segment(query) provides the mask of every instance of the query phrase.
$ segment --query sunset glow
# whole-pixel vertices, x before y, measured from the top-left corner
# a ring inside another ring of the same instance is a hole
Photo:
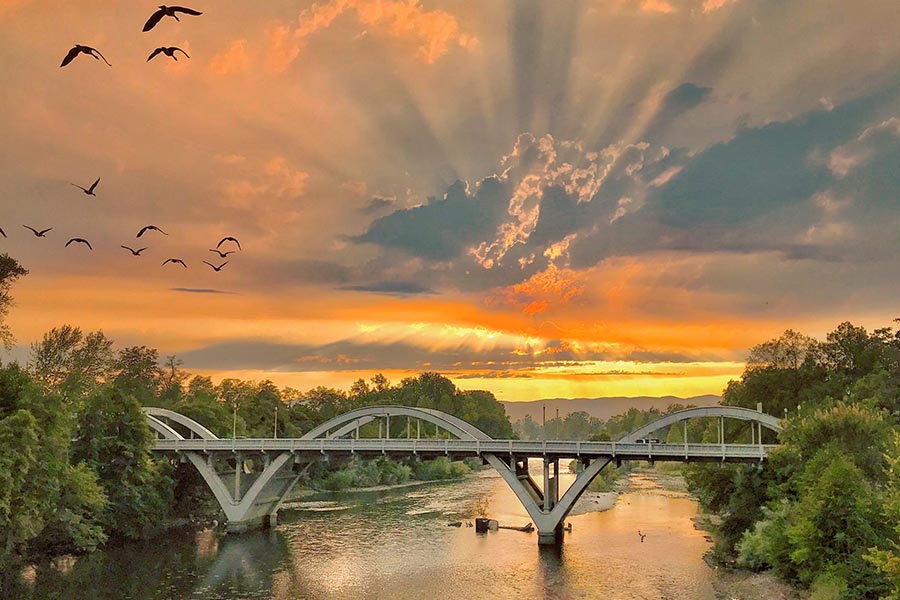
[[[790,328],[819,337],[845,319],[872,329],[900,316],[900,201],[894,191],[900,183],[900,39],[891,2],[757,4],[746,0],[629,0],[542,3],[423,0],[347,0],[197,3],[203,18],[164,21],[146,34],[140,27],[155,5],[138,2],[0,0],[0,57],[5,75],[2,110],[0,247],[31,272],[15,285],[8,323],[18,343],[2,360],[27,360],[28,347],[52,327],[68,324],[103,332],[118,345],[148,345],[181,359],[191,373],[272,381],[303,390],[320,385],[346,389],[354,380],[384,373],[392,382],[425,370],[441,372],[462,389],[488,389],[505,401],[544,398],[718,393],[742,371],[749,348]],[[82,55],[62,69],[59,62],[75,42],[99,48],[113,66]],[[236,236],[243,249],[221,259],[211,250],[223,236]],[[177,45],[191,58],[146,58],[160,45]],[[87,185],[100,176],[95,198],[69,184]],[[94,250],[64,243],[76,235],[90,240]],[[168,232],[134,236],[147,223]],[[39,239],[21,225],[54,229]],[[138,258],[119,246],[148,247]],[[228,264],[216,273],[201,261]],[[161,263],[174,256],[189,267]]]

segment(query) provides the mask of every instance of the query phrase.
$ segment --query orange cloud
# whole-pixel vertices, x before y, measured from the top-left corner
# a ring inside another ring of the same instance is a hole
[[[502,289],[485,300],[486,305],[506,305],[520,307],[524,313],[532,315],[545,312],[552,303],[563,304],[584,293],[584,278],[582,274],[568,268],[560,269],[551,264],[547,269],[534,275],[525,281]]]
[[[246,50],[247,42],[243,39],[239,39],[232,42],[228,49],[214,56],[210,61],[209,66],[213,73],[220,76],[224,76],[242,73],[246,71],[250,65],[250,60]]]
[[[704,0],[703,7],[703,13],[709,13],[717,10],[732,0]]]
[[[454,45],[470,50],[479,46],[477,37],[461,32],[458,20],[450,13],[440,10],[428,10],[417,0],[333,0],[323,4],[315,4],[300,14],[296,26],[278,25],[268,32],[268,66],[275,71],[283,71],[297,58],[311,36],[330,27],[337,18],[345,13],[353,11],[360,25],[373,28],[389,38],[417,43],[416,56],[425,63],[431,64],[443,56]]]
[[[667,14],[672,13],[676,10],[674,8],[671,4],[664,0],[642,0],[640,7],[641,12],[650,12]]]

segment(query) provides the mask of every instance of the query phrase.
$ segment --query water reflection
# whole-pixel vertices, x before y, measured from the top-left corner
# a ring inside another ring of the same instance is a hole
[[[701,558],[710,545],[691,523],[697,507],[691,500],[658,492],[647,480],[636,479],[637,491],[624,495],[614,510],[570,518],[574,526],[561,548],[537,546],[536,534],[505,530],[477,535],[472,528],[447,527],[447,522],[473,520],[478,500],[486,497],[493,517],[508,525],[523,525],[530,520],[512,492],[498,476],[488,471],[461,482],[363,494],[324,494],[301,504],[301,509],[282,513],[282,523],[274,530],[227,537],[208,531],[185,531],[154,542],[98,553],[66,564],[66,571],[46,565],[31,572],[32,584],[23,583],[6,596],[15,600],[93,598],[236,600],[253,598],[322,600],[329,599],[511,598],[558,600],[596,597],[630,599],[686,598],[712,600],[711,572]],[[642,545],[636,533],[638,528],[648,534]]]

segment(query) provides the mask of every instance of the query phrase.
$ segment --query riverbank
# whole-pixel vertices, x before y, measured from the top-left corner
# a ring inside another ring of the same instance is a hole
[[[781,581],[771,571],[755,572],[718,564],[713,558],[711,550],[703,557],[715,574],[713,586],[717,600],[808,600],[808,595]],[[714,516],[705,514],[699,514],[692,519],[696,530],[702,531],[708,534],[708,539],[712,542],[711,531],[716,521]]]

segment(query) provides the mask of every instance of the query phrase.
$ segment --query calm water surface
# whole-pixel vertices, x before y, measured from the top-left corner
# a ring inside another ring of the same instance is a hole
[[[713,600],[712,572],[701,558],[710,545],[692,523],[697,503],[676,494],[666,493],[641,476],[633,476],[636,490],[622,496],[611,511],[570,517],[573,527],[560,550],[537,548],[536,535],[505,530],[478,536],[471,528],[448,527],[447,522],[473,519],[477,500],[488,498],[491,515],[503,524],[525,525],[530,519],[504,482],[494,472],[486,471],[462,481],[379,492],[316,496],[296,510],[282,511],[280,525],[273,530],[239,536],[221,536],[208,531],[175,533],[161,540],[71,560],[25,573],[30,582],[12,594],[18,600],[88,598],[119,600],[236,599],[308,600],[331,599],[576,599],[580,598]],[[636,534],[639,529],[648,535],[642,544]]]

